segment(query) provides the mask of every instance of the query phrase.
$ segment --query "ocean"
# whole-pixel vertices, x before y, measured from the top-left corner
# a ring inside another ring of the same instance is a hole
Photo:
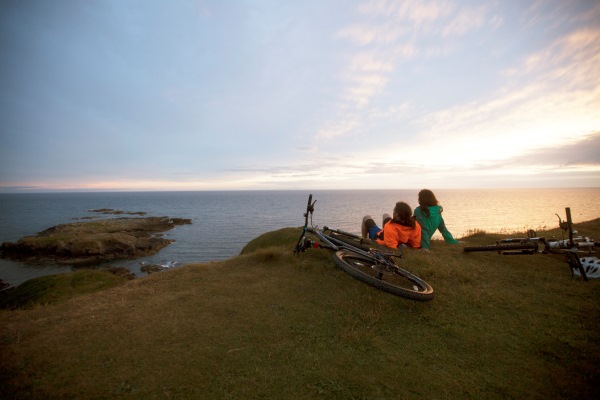
[[[115,218],[120,216],[98,214],[90,210],[107,208],[129,212],[146,212],[148,216],[165,216],[192,219],[192,224],[179,226],[164,235],[176,241],[155,255],[134,260],[112,261],[110,265],[127,267],[139,276],[145,275],[140,271],[142,263],[158,264],[175,267],[190,263],[223,260],[239,254],[246,243],[264,233],[282,228],[302,226],[309,192],[317,200],[312,224],[359,233],[362,216],[371,214],[377,223],[385,212],[391,213],[396,201],[406,201],[414,209],[417,205],[417,189],[405,190],[342,190],[240,191],[166,192],[6,193],[0,194],[0,242],[15,241],[23,236],[32,235],[52,226],[79,221],[82,217]],[[443,215],[447,226],[455,237],[460,237],[473,230],[508,233],[520,230],[558,227],[557,213],[564,220],[566,207],[570,207],[574,223],[600,218],[600,188],[553,189],[451,189],[434,191],[444,210]],[[13,286],[35,277],[71,271],[70,267],[51,265],[31,265],[0,259],[0,278]]]

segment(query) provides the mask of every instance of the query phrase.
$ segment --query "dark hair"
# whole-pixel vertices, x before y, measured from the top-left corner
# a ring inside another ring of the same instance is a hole
[[[428,207],[440,205],[434,194],[431,190],[427,189],[422,189],[418,195],[418,201],[422,212],[429,218],[430,214]]]
[[[394,209],[394,217],[401,225],[408,226],[415,229],[415,220],[412,215],[412,210],[410,206],[404,202],[397,202]]]

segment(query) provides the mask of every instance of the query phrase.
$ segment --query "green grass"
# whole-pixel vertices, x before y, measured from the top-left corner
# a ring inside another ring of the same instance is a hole
[[[572,279],[569,269],[560,256],[544,255],[507,257],[491,253],[462,253],[462,246],[433,241],[431,253],[408,251],[403,265],[433,285],[437,295],[431,302],[419,303],[386,294],[355,280],[334,266],[329,251],[312,249],[296,258],[291,252],[300,230],[290,228],[261,236],[248,244],[242,255],[222,262],[191,265],[130,281],[96,293],[67,298],[24,310],[0,311],[0,377],[0,397],[38,399],[78,399],[121,398],[129,399],[202,398],[240,399],[263,398],[307,399],[516,398],[597,398],[600,360],[600,282]],[[600,219],[578,225],[579,232],[600,238]],[[461,239],[470,244],[488,244],[496,240],[495,235],[480,233]]]
[[[21,308],[31,308],[36,306],[53,304],[63,302],[82,294],[92,293],[108,289],[126,282],[126,278],[117,276],[106,270],[96,270],[82,269],[72,273],[44,276],[32,279],[25,282],[14,289],[3,292],[0,298],[0,308],[8,309]]]

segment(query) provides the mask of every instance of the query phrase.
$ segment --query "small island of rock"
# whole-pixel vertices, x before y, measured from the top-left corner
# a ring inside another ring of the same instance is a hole
[[[0,256],[26,262],[49,261],[64,264],[83,264],[108,261],[118,259],[128,259],[151,255],[174,242],[156,235],[158,233],[170,230],[177,225],[191,224],[191,220],[187,219],[163,217],[149,217],[147,218],[121,218],[72,223],[59,225],[45,230],[34,236],[27,236],[20,239],[16,242],[4,242],[0,247]]]

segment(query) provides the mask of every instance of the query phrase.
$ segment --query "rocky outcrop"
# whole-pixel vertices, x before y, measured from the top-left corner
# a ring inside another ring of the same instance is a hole
[[[141,268],[141,272],[144,272],[149,275],[150,274],[157,272],[159,272],[169,269],[160,265],[154,264],[150,264],[148,265],[143,265]]]
[[[81,264],[101,262],[117,259],[127,259],[136,258],[153,254],[172,243],[172,241],[161,237],[156,233],[167,231],[178,225],[190,224],[192,220],[186,219],[163,217],[149,217],[147,218],[121,218],[72,223],[55,226],[45,230],[34,236],[23,237],[16,242],[5,242],[0,247],[0,256],[27,262],[44,261],[50,261],[67,264]]]

